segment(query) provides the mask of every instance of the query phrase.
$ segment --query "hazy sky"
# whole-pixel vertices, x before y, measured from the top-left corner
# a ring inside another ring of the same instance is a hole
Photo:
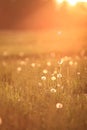
[[[87,15],[83,16],[78,16],[78,12],[76,15],[76,12],[72,13],[72,11],[68,11],[68,13],[66,13],[64,8],[62,8],[62,11],[56,10],[56,6],[54,6],[53,1],[54,0],[0,0],[0,30],[6,29],[4,30],[11,29],[41,29],[52,28],[56,28],[58,26],[62,25],[67,27],[70,23],[70,26],[72,26],[72,23],[76,24],[76,27],[78,23],[85,24],[86,24],[85,18],[87,21]]]

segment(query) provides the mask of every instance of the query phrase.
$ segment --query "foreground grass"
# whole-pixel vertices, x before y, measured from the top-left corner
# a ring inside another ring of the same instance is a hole
[[[81,57],[77,56],[71,57],[62,57],[56,56],[53,54],[50,56],[46,56],[32,57],[26,56],[28,57],[22,56],[18,57],[10,58],[10,56],[3,56],[0,61],[0,129],[3,130],[86,130],[87,128],[87,115],[86,117],[87,109],[87,57]]]

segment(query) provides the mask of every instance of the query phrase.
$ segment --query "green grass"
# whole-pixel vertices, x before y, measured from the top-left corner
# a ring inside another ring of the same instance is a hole
[[[54,56],[53,58],[50,54],[48,55],[42,55],[38,54],[40,55],[36,57],[36,54],[34,57],[26,56],[28,57],[24,56],[21,57],[16,55],[16,57],[11,57],[11,55],[7,56],[2,56],[0,62],[0,118],[2,121],[2,123],[0,123],[0,129],[3,130],[86,130],[87,128],[87,73],[87,57],[78,57],[74,56],[70,58],[69,58],[60,65],[58,62],[61,58],[63,58],[58,55]],[[61,108],[56,108],[56,103],[60,103],[64,106]],[[44,69],[48,70],[48,74],[43,74]],[[62,78],[58,78],[56,74],[62,74]],[[46,80],[41,80],[42,75],[46,77]],[[55,76],[56,80],[52,81],[52,76]],[[51,88],[56,90],[56,92],[51,92]],[[51,64],[51,66],[46,65],[49,61]],[[55,70],[55,74],[53,74],[54,72]],[[71,63],[72,65],[68,64]],[[64,56],[63,59],[65,59]]]

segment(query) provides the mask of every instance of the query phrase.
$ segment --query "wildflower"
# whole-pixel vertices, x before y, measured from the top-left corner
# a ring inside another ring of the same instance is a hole
[[[53,93],[56,93],[56,89],[52,88],[51,89],[50,91]]]
[[[61,65],[63,64],[64,60],[62,58],[59,62],[58,60],[58,64]]]
[[[60,72],[58,75],[57,73],[57,78],[62,78],[62,74]]]
[[[54,77],[53,75],[51,78],[52,81],[55,81],[56,79],[55,75]]]
[[[51,66],[51,62],[47,62],[47,66],[51,67],[49,66]]]
[[[41,79],[41,80],[45,81],[46,80],[46,76],[42,76]]]
[[[44,69],[43,72],[45,74],[49,73],[48,72],[48,70]]]
[[[59,109],[63,108],[63,104],[59,103],[57,103],[56,106],[57,109]]]

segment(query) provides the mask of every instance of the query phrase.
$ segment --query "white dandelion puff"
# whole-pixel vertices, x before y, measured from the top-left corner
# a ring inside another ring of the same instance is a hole
[[[52,88],[49,90],[53,93],[56,93],[56,89]]]
[[[43,72],[45,74],[49,73],[48,72],[48,70],[44,69]]]
[[[56,79],[55,75],[54,77],[53,75],[51,78],[52,81],[55,81]]]
[[[58,60],[58,64],[61,65],[62,65],[64,61],[63,58],[59,61]]]
[[[62,78],[62,74],[60,72],[58,75],[57,73],[57,78]]]
[[[57,109],[59,109],[63,108],[63,104],[61,103],[57,103],[56,106]]]
[[[41,80],[45,81],[46,80],[46,76],[42,76],[41,79]]]

